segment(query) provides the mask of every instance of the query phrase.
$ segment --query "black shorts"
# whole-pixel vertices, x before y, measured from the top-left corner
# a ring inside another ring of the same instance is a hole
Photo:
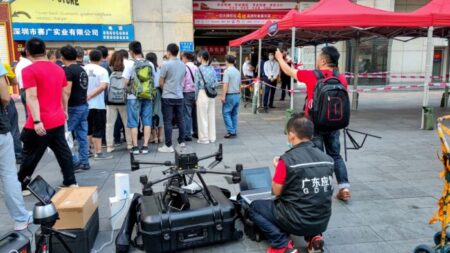
[[[105,133],[106,129],[106,110],[95,109],[91,109],[89,110],[88,121],[88,135],[91,136],[91,135],[95,138],[102,138]]]

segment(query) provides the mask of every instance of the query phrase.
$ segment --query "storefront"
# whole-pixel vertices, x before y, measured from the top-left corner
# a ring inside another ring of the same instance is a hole
[[[39,1],[31,0],[19,0],[11,3],[13,27],[12,31],[14,39],[19,45],[32,37],[38,37],[47,42],[49,48],[55,47],[59,47],[68,43],[82,46],[88,48],[92,48],[102,44],[110,48],[125,47],[129,41],[134,40],[134,30],[131,12],[131,5],[130,0],[98,0],[94,1],[86,0],[57,1],[51,0],[43,0]]]

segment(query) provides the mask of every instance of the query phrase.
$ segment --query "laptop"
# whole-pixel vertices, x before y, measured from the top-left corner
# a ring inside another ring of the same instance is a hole
[[[43,204],[50,204],[52,198],[55,194],[56,193],[55,189],[50,186],[42,177],[38,175],[29,183],[27,187],[32,194]]]
[[[268,199],[272,199],[272,180],[270,171],[269,167],[262,167],[260,168],[244,169],[241,173],[240,191],[240,195],[247,204],[251,204],[255,200]]]

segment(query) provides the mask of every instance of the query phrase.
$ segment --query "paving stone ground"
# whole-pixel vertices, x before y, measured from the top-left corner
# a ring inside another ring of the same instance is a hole
[[[350,128],[382,136],[383,139],[368,139],[361,151],[349,151],[348,169],[353,197],[349,203],[343,203],[333,199],[333,213],[325,236],[326,244],[326,252],[339,253],[367,252],[402,253],[412,252],[415,246],[422,243],[432,244],[433,233],[439,229],[439,225],[429,225],[428,221],[437,209],[437,201],[443,189],[437,173],[443,168],[435,155],[440,150],[439,141],[435,131],[424,131],[419,129],[422,98],[420,92],[397,92],[395,93],[383,93],[361,94],[359,110],[352,113]],[[242,108],[239,123],[239,138],[230,140],[223,139],[224,129],[219,102],[216,110],[218,139],[216,144],[205,146],[188,143],[201,155],[205,155],[216,149],[219,143],[224,143],[224,163],[219,168],[226,166],[233,167],[237,163],[243,163],[245,167],[269,166],[273,156],[282,154],[287,148],[286,138],[283,134],[284,111],[288,106],[287,102],[276,102],[278,108],[267,114],[252,115],[249,108]],[[108,197],[114,195],[114,173],[121,172],[130,173],[132,192],[140,192],[139,175],[148,174],[152,180],[161,177],[162,167],[149,168],[134,172],[130,172],[129,157],[125,151],[114,153],[114,159],[100,162],[91,161],[92,170],[76,175],[80,186],[97,186],[99,190],[100,231],[95,244],[96,250],[111,237],[111,227],[109,221]],[[189,250],[184,253],[216,252],[265,252],[267,243],[255,243],[245,238],[240,241]],[[41,161],[35,173],[41,175],[53,186],[59,185],[62,180],[57,162],[50,152]],[[0,234],[12,229],[12,222],[4,205],[0,203]],[[228,188],[236,195],[238,186],[227,184],[224,178],[220,176],[206,175],[207,183]],[[173,155],[158,154],[156,145],[151,145],[149,154],[139,158],[154,161],[171,160]],[[438,108],[442,92],[431,91],[430,102],[439,116],[450,111]],[[300,238],[294,238],[301,252],[305,252],[305,242]],[[26,206],[31,209],[36,200],[32,197],[26,197]],[[295,104],[297,108],[301,108],[304,98],[298,97]],[[108,245],[103,252],[114,252],[114,245]],[[23,108],[18,104],[18,109],[23,123]]]

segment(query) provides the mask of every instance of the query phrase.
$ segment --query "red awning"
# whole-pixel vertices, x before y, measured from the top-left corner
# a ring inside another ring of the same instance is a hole
[[[296,36],[297,40],[295,44],[299,45],[338,41],[351,39],[356,37],[381,36],[392,38],[398,36],[408,36],[417,37],[426,36],[426,31],[424,28],[432,25],[432,19],[430,13],[397,13],[368,7],[356,4],[348,0],[322,0],[303,12],[293,11],[289,12],[287,15],[277,22],[279,33],[273,39],[273,43],[279,43],[274,40],[289,41],[290,33],[286,32],[295,26],[297,29]],[[446,2],[446,0],[438,0],[438,2]],[[446,24],[450,27],[450,21]],[[241,45],[235,43],[234,46]]]
[[[237,39],[233,40],[230,41],[229,44],[230,47],[236,47],[242,45],[242,44],[252,40],[257,40],[266,36],[267,35],[267,31],[270,26],[273,22],[269,20],[262,26],[262,27],[255,31],[249,34]]]
[[[405,13],[396,13],[368,7],[354,3],[349,0],[323,0],[309,8],[303,12],[298,12],[289,20],[284,23],[279,22],[279,29],[288,29],[292,27],[297,27],[302,29],[307,28],[328,28],[351,27],[365,28],[372,27],[423,27],[431,25],[431,20],[429,15],[420,15],[422,14],[413,15]]]
[[[414,15],[431,15],[432,17],[433,26],[450,26],[450,1],[448,0],[433,0],[421,8],[411,14]]]

